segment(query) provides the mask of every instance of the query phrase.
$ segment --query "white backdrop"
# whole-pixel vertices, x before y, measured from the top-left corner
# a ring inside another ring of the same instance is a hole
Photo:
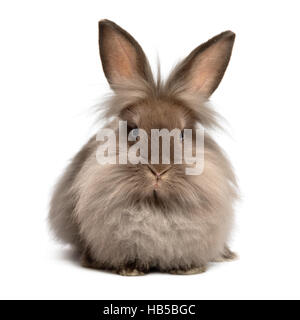
[[[297,1],[147,1],[2,1],[0,5],[0,119],[1,147],[0,186],[1,190],[0,213],[0,298],[30,298],[135,299],[139,298],[186,299],[300,298],[300,258],[299,254],[300,232],[299,180],[300,176],[299,127],[300,114],[299,95],[300,48],[299,29],[299,6]],[[177,276],[158,274],[129,278],[81,268],[69,249],[57,244],[49,234],[46,221],[49,200],[53,185],[69,160],[97,129],[96,117],[91,106],[100,101],[109,89],[102,71],[98,54],[97,21],[104,18],[111,19],[130,32],[140,42],[154,67],[158,53],[164,73],[200,43],[229,28],[237,34],[231,62],[222,83],[211,99],[217,109],[227,120],[228,135],[218,134],[218,140],[230,156],[240,182],[242,201],[237,207],[236,229],[231,247],[241,255],[239,261],[213,265],[205,274],[190,276]]]

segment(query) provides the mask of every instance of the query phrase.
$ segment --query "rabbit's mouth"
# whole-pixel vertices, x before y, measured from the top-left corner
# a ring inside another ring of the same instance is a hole
[[[152,165],[148,164],[147,166],[154,176],[158,179],[160,179],[162,175],[163,175],[172,168],[171,167],[170,165]]]
[[[153,185],[154,189],[154,191],[159,188],[160,183],[161,185],[162,176],[166,174],[171,168],[171,166],[169,165],[150,165],[148,164],[147,166],[150,171],[153,175],[155,180],[154,181]]]

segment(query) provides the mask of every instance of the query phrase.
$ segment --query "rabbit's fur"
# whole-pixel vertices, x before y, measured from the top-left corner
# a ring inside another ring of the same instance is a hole
[[[185,165],[171,165],[168,171],[161,177],[158,188],[154,190],[153,183],[154,177],[148,166],[143,164],[111,165],[100,165],[96,159],[96,150],[99,144],[94,135],[74,158],[57,185],[52,199],[49,218],[51,226],[58,238],[74,246],[80,251],[83,265],[101,269],[107,269],[129,275],[141,274],[153,269],[165,272],[190,273],[203,271],[208,262],[225,258],[231,258],[232,254],[226,245],[232,228],[233,218],[233,204],[237,197],[237,188],[235,178],[230,164],[218,146],[209,135],[205,133],[204,158],[204,169],[201,175],[184,175]],[[177,66],[165,83],[160,80],[154,81],[147,59],[138,43],[125,31],[111,21],[104,20],[99,22],[99,37],[100,53],[104,71],[114,93],[110,100],[105,103],[105,117],[112,119],[106,126],[118,132],[118,120],[122,119],[148,132],[153,128],[166,128],[170,130],[180,127],[196,129],[198,122],[207,128],[217,125],[215,113],[205,102],[218,85],[222,78],[229,61],[234,40],[234,35],[231,31],[224,32],[198,47],[182,62]],[[160,164],[154,166],[158,171],[164,169],[166,165]]]

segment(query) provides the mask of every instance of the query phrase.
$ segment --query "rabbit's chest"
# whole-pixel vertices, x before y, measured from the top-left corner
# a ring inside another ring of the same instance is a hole
[[[94,252],[98,257],[99,260],[112,260],[119,264],[122,260],[135,259],[142,260],[155,265],[155,261],[159,261],[161,267],[170,263],[170,261],[183,261],[198,264],[204,263],[213,257],[217,255],[224,245],[229,229],[230,221],[222,221],[213,215],[203,214],[195,212],[170,212],[166,215],[154,210],[146,209],[140,210],[132,208],[118,211],[102,216],[97,222],[90,225],[88,232],[88,237],[94,242]]]

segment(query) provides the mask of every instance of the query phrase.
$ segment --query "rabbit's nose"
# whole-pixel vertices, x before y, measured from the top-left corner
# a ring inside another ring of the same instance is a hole
[[[169,165],[159,164],[155,165],[151,164],[153,165],[148,165],[149,170],[155,175],[157,179],[158,179],[170,169],[172,167]]]

